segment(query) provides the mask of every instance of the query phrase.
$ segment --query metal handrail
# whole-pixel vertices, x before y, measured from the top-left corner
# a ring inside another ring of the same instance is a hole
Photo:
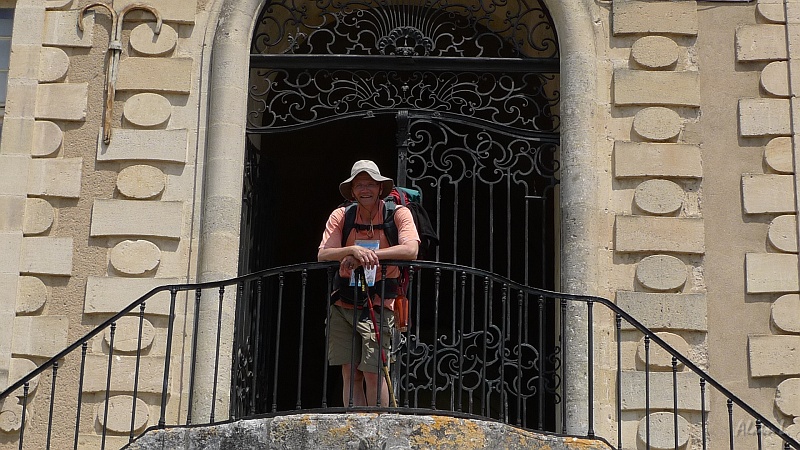
[[[594,303],[603,305],[616,316],[618,346],[620,326],[622,319],[644,335],[646,348],[651,340],[672,356],[673,378],[678,360],[700,378],[703,413],[703,432],[705,437],[705,384],[712,386],[727,398],[729,411],[732,405],[736,405],[755,419],[759,433],[760,446],[760,425],[765,426],[783,441],[785,449],[794,448],[800,450],[800,443],[786,433],[775,424],[750,406],[702,369],[621,308],[607,299],[595,296],[570,294],[531,287],[485,270],[448,263],[424,261],[402,261],[386,260],[381,263],[385,266],[412,266],[416,269],[426,269],[443,270],[486,278],[502,284],[505,289],[514,289],[529,295],[545,298],[560,299],[563,305],[565,301],[575,301],[587,304],[588,320],[588,346],[589,376],[588,397],[589,419],[587,437],[594,437],[594,418],[593,414],[594,382],[592,373],[593,351],[592,345],[593,325],[592,312]],[[339,265],[334,262],[315,262],[281,266],[229,279],[210,282],[165,285],[154,288],[103,322],[0,393],[0,402],[20,388],[25,389],[25,396],[31,380],[51,368],[55,376],[59,361],[82,346],[84,354],[89,341],[124,316],[138,307],[142,309],[146,301],[161,292],[170,292],[171,297],[170,314],[170,328],[174,317],[176,293],[186,291],[199,291],[203,289],[220,288],[220,293],[224,292],[224,287],[262,279],[274,275],[320,269],[333,269]],[[169,376],[169,358],[166,358],[164,389],[162,393],[162,415],[158,423],[158,428],[165,428],[164,415],[166,396],[166,380]],[[20,449],[22,445],[22,432],[20,438]],[[25,411],[23,407],[23,428]]]

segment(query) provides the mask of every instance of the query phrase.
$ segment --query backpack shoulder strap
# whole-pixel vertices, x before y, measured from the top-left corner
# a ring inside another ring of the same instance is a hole
[[[395,211],[397,207],[394,201],[390,200],[384,202],[384,218],[383,229],[388,241],[391,246],[398,245],[398,230],[395,221]]]
[[[357,212],[356,203],[353,203],[345,207],[345,212],[344,221],[342,229],[341,247],[345,247],[347,244],[347,240],[351,231],[355,228],[356,212]]]

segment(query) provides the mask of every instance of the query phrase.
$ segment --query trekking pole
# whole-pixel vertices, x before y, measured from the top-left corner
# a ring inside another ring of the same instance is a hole
[[[361,271],[362,289],[366,290],[368,306],[370,316],[376,336],[376,340],[380,351],[381,363],[383,373],[389,394],[392,407],[397,407],[397,403],[391,379],[388,368],[388,364],[386,356],[382,346],[382,337],[376,320],[371,298],[364,271]]]

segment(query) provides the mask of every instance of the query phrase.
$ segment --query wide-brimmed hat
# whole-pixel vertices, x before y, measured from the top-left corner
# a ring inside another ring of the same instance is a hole
[[[367,173],[373,180],[382,183],[380,196],[382,197],[388,195],[394,186],[393,179],[382,176],[378,167],[372,160],[359,160],[351,167],[351,176],[341,183],[339,188],[341,193],[345,199],[350,200],[353,198],[351,184],[354,178],[361,172]]]

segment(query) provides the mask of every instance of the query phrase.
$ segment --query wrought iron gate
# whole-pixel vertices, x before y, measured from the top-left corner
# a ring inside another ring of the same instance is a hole
[[[277,139],[302,140],[322,129],[337,132],[345,127],[365,127],[360,133],[392,132],[392,140],[377,150],[372,159],[394,160],[397,184],[418,188],[442,238],[435,260],[485,269],[532,286],[552,288],[556,275],[555,195],[558,182],[559,106],[557,40],[546,10],[538,2],[414,0],[385,1],[365,0],[337,2],[322,0],[302,5],[286,0],[267,4],[259,19],[252,44],[248,126],[248,148],[245,174],[240,268],[244,273],[291,261],[281,260],[280,242],[281,188],[276,180],[287,168],[276,164],[273,144]],[[252,378],[263,376],[267,356],[259,349],[279,326],[270,307],[255,301],[256,293],[244,288],[237,303],[237,334],[233,402],[237,415],[265,412],[257,399],[269,397],[269,392],[249,393]],[[552,376],[559,362],[554,310],[526,310],[525,330],[543,331],[541,345]],[[348,168],[355,158],[336,152],[318,151],[316,158],[326,165],[344,159]],[[467,311],[475,322],[475,307],[455,303],[443,309],[442,318]],[[421,358],[412,364],[429,364],[412,342],[403,341],[398,349]],[[548,413],[554,412],[556,377],[548,376]],[[428,317],[417,326],[436,329]],[[295,152],[290,142],[283,152]],[[336,207],[332,200],[324,209]],[[442,329],[452,326],[445,319]]]

